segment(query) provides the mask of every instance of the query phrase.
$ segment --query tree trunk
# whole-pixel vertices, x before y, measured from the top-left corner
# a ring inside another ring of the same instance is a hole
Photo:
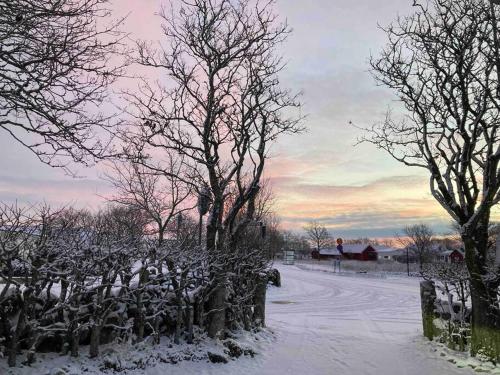
[[[265,305],[266,299],[267,279],[267,275],[258,275],[257,279],[257,283],[254,296],[254,310],[253,319],[256,325],[261,327],[265,327]]]
[[[63,307],[66,300],[66,298],[69,284],[65,276],[63,276],[62,278],[61,276],[61,292],[59,297],[59,301]],[[65,320],[64,319],[64,308],[59,308],[58,318],[61,321]]]
[[[137,297],[136,301],[137,307],[137,340],[140,341],[144,338],[145,323],[145,314],[143,300],[143,292],[142,288],[148,283],[149,279],[149,273],[147,269],[143,266],[140,271],[139,283],[137,289]]]
[[[68,310],[68,316],[70,323],[68,329],[68,343],[70,346],[70,353],[71,357],[78,357],[79,353],[80,333],[78,327],[79,320],[78,322],[79,317],[78,313],[80,304],[80,297],[79,296],[80,290],[77,286],[73,292],[73,296],[70,297],[70,302]]]
[[[226,293],[226,289],[222,281],[219,281],[214,288],[209,298],[208,304],[209,308],[208,315],[208,335],[210,338],[214,338],[218,337],[225,327],[225,309]]]
[[[472,325],[471,352],[473,356],[482,353],[495,360],[500,360],[500,322],[498,308],[498,302],[496,294],[497,291],[489,289],[482,280],[477,280],[478,278],[471,277]]]
[[[12,336],[10,345],[8,353],[8,364],[11,368],[16,366],[16,360],[19,342],[19,338],[25,328],[26,324],[26,317],[28,306],[29,298],[31,293],[31,289],[29,288],[23,292],[23,296],[21,298],[21,294],[18,294],[18,302],[19,306],[21,306],[17,322]]]
[[[194,317],[193,318],[193,322],[196,326],[197,324],[200,329],[203,329],[204,325],[204,299],[198,295],[195,296],[193,309],[194,309],[193,313]]]
[[[137,306],[137,342],[142,341],[144,334],[145,322],[143,309],[142,296],[142,292],[138,291],[137,302],[136,300]]]
[[[90,345],[89,354],[90,358],[98,357],[99,353],[99,347],[100,339],[101,327],[97,324],[95,324],[91,329]]]
[[[18,348],[19,338],[21,332],[24,327],[24,321],[25,317],[24,306],[20,311],[17,324],[11,339],[8,356],[8,364],[11,368],[16,366],[16,360]]]
[[[208,303],[207,325],[208,335],[211,339],[216,337],[225,329],[226,301],[226,289],[224,281],[224,271],[219,264],[224,261],[221,259],[222,253],[220,250],[222,247],[220,242],[223,237],[223,233],[219,229],[220,223],[222,219],[222,215],[223,199],[214,199],[212,211],[207,224],[206,235],[206,243],[208,251],[210,255],[210,265],[211,269],[210,276],[210,280],[213,281],[213,288],[210,292]],[[217,242],[217,233],[219,237]]]
[[[79,333],[76,329],[76,326],[75,329],[71,331],[70,338],[70,347],[71,345],[70,353],[71,357],[75,357],[75,358],[79,356]]]
[[[498,297],[498,283],[488,283],[487,272],[485,264],[487,253],[487,234],[485,240],[481,241],[475,241],[468,237],[464,237],[466,263],[470,276],[470,283],[472,307],[472,313],[471,326],[472,330],[471,345],[471,354],[474,356],[481,353],[486,355],[493,360],[500,360],[500,315]]]
[[[34,363],[36,359],[36,354],[38,343],[40,337],[39,335],[33,332],[29,335],[31,336],[29,340],[29,349],[27,353],[26,362],[26,364],[30,365]]]
[[[174,340],[175,345],[176,344],[180,344],[180,338],[182,330],[183,311],[182,301],[180,301],[178,297],[177,300],[177,307],[176,324]]]
[[[177,310],[176,329],[174,341],[178,345],[180,342],[180,338],[182,331],[183,318],[184,302],[183,294],[185,286],[185,282],[187,275],[187,271],[181,272],[178,288],[176,291],[177,306]]]
[[[187,334],[186,340],[188,344],[192,344],[193,342],[194,337],[193,322],[194,318],[192,305],[190,302],[186,301],[185,318],[185,322]]]
[[[154,343],[156,344],[160,344],[160,332],[161,326],[160,328],[161,322],[160,316],[159,318],[158,315],[155,319],[154,324]]]
[[[11,339],[8,356],[8,364],[11,368],[16,366],[16,361],[18,346],[18,341],[19,331],[18,326],[19,328],[19,322],[18,325],[13,334],[11,338]]]
[[[243,306],[243,310],[242,315],[243,313],[243,318],[244,330],[249,331],[251,330],[251,322],[253,314],[251,307],[247,306],[245,306],[244,308]]]

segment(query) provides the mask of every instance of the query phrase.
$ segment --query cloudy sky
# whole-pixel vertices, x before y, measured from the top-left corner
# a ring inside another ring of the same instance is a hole
[[[308,220],[319,220],[329,227],[335,236],[353,237],[362,236],[379,237],[395,235],[404,225],[419,222],[429,223],[440,233],[448,230],[449,220],[445,213],[434,201],[428,191],[428,179],[422,170],[407,168],[391,160],[386,154],[369,145],[354,146],[361,132],[349,125],[350,121],[360,126],[368,126],[382,118],[388,105],[398,108],[390,92],[376,86],[368,71],[367,61],[370,54],[376,54],[384,44],[384,35],[376,25],[386,25],[399,14],[403,15],[411,11],[412,0],[278,0],[277,11],[287,20],[294,30],[282,52],[289,63],[282,76],[283,83],[290,88],[303,91],[304,112],[308,115],[306,121],[307,133],[297,136],[283,138],[274,146],[267,173],[273,184],[277,202],[277,210],[284,228],[299,230]],[[79,169],[80,178],[74,179],[57,170],[41,165],[35,157],[15,143],[5,134],[0,134],[0,201],[36,202],[45,201],[56,205],[71,204],[83,207],[97,207],[110,192],[106,183],[99,179],[99,168]],[[132,37],[155,40],[161,37],[158,18],[153,15],[162,2],[158,0],[116,0],[116,15],[130,14],[125,24]]]

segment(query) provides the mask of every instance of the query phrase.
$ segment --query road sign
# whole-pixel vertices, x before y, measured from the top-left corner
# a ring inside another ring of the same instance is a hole
[[[295,261],[295,251],[293,250],[285,250],[283,253],[283,264],[288,265],[294,265]]]

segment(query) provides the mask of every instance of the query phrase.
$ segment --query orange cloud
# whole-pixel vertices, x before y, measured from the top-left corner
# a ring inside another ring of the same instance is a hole
[[[328,228],[336,230],[346,230],[382,229],[395,231],[410,223],[417,222],[439,223],[441,227],[446,226],[450,220],[445,212],[428,192],[428,185],[425,177],[417,176],[398,176],[383,178],[361,185],[323,185],[306,183],[305,179],[294,177],[278,177],[270,177],[277,197],[276,210],[281,218],[284,227],[297,230],[302,228],[308,220],[318,220],[324,223]]]

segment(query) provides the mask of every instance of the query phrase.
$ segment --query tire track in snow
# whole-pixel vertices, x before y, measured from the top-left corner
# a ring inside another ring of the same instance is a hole
[[[256,374],[293,374],[306,373],[310,375],[319,374],[422,375],[472,374],[470,370],[457,368],[429,352],[418,352],[416,341],[421,334],[421,324],[418,280],[398,279],[375,279],[340,276],[329,273],[301,270],[296,267],[278,266],[282,274],[283,289],[273,289],[268,296],[268,326],[281,332],[278,341]],[[273,304],[277,301],[290,301],[294,304]]]

